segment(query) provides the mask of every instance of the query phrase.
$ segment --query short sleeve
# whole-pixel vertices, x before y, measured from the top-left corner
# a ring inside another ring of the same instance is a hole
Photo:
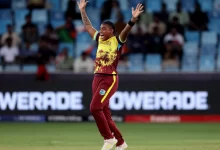
[[[99,37],[99,35],[100,35],[98,31],[96,31],[93,37],[94,42],[95,41],[98,41]]]
[[[165,44],[168,43],[171,39],[169,35],[169,34],[164,37],[164,42]]]
[[[180,34],[178,39],[181,45],[185,44],[184,43],[184,39],[182,35],[181,36]]]

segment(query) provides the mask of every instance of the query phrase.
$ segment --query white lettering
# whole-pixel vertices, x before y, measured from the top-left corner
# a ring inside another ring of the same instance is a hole
[[[187,110],[209,110],[208,101],[208,91],[195,91],[197,92],[189,91],[172,91],[168,92],[162,91],[142,91],[138,92],[118,91],[111,97],[110,104],[110,108],[117,111],[124,110]],[[79,91],[67,92],[52,92],[48,91],[49,92],[15,92],[9,93],[11,92],[0,92],[0,111],[9,110],[23,110],[21,111],[30,110],[83,110],[84,108],[82,103],[83,93]]]
[[[81,92],[71,92],[70,95],[71,99],[70,104],[70,109],[73,110],[82,110],[83,109],[82,100],[83,93]]]
[[[124,102],[125,104],[123,97],[123,93],[125,92],[119,92],[121,91],[117,92],[111,97],[110,102],[110,108],[112,108],[112,110],[122,110],[124,107]]]
[[[30,110],[34,110],[36,108],[38,110],[43,110],[42,106],[43,102],[42,95],[40,92],[30,92],[29,95],[29,108]]]
[[[168,110],[172,110],[176,107],[177,110],[181,110],[181,93],[179,92],[170,92],[169,97],[170,102],[167,101],[168,105]]]
[[[142,92],[131,92],[130,94],[127,92],[116,92],[112,97],[110,101],[110,108],[113,110],[124,110],[122,109],[129,110],[133,110],[131,109],[138,110],[189,110],[208,110],[208,106],[207,101],[208,93],[206,92],[200,92],[182,91],[184,92],[174,91],[168,92],[162,91],[154,92],[152,91],[144,92],[140,91]]]
[[[83,108],[82,99],[83,93],[81,92],[43,92],[45,93],[37,92],[15,92],[11,93],[7,92],[4,95],[1,91],[0,94],[0,110],[8,110],[6,109],[13,110],[19,110],[23,111],[28,110],[82,110]]]
[[[9,108],[9,110],[15,110],[16,106],[16,102],[17,94],[16,92],[13,92],[11,96],[9,92],[6,92],[4,97],[3,95],[4,94],[0,92],[0,109],[3,110],[7,110],[5,109]]]
[[[182,99],[182,109],[185,110],[190,110],[194,109],[195,105],[195,93],[193,92],[183,92],[182,97],[183,101]]]
[[[58,92],[56,97],[57,99],[57,110],[68,110],[70,104],[70,100],[69,93],[67,92]]]
[[[154,110],[154,101],[153,96],[154,98],[154,93],[152,92],[144,92],[143,108],[143,110]]]
[[[43,109],[46,110],[49,108],[51,108],[51,110],[56,110],[55,94],[54,92],[45,92],[43,95]]]
[[[20,92],[18,93],[18,97],[17,106],[18,110],[28,110],[28,93],[26,92]]]
[[[154,99],[155,103],[154,104],[154,109],[159,110],[161,108],[165,110],[167,109],[167,106],[168,96],[166,92],[160,91],[162,92],[154,92],[154,96],[155,94]]]
[[[123,97],[124,103],[126,100],[125,106],[127,110],[131,110],[133,108],[136,110],[140,110],[140,109],[142,105],[143,93],[141,92],[135,93],[137,92],[132,92],[129,94],[128,92],[124,92]]]
[[[197,92],[196,95],[196,100],[197,98],[196,105],[196,109],[199,110],[207,110],[208,108],[207,99],[208,93],[206,92]]]

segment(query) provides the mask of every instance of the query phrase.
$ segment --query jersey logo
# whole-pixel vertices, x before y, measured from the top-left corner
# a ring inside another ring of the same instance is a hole
[[[99,95],[103,95],[101,96],[105,95],[106,91],[103,89],[101,89],[99,93],[101,94]]]

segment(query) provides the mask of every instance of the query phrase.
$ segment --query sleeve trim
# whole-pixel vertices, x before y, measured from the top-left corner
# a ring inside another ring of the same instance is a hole
[[[93,40],[96,40],[98,33],[98,31],[96,31],[93,37]]]
[[[121,40],[120,35],[119,36],[119,41],[124,44],[127,40],[127,39],[124,41]]]

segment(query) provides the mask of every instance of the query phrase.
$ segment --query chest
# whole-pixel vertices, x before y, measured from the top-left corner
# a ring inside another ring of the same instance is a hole
[[[16,54],[16,52],[13,48],[7,49],[6,48],[2,50],[2,54],[6,56],[11,56]]]
[[[118,48],[118,44],[117,41],[113,40],[109,40],[105,41],[99,41],[98,50],[99,51],[101,51],[107,53],[112,53],[116,52]]]

